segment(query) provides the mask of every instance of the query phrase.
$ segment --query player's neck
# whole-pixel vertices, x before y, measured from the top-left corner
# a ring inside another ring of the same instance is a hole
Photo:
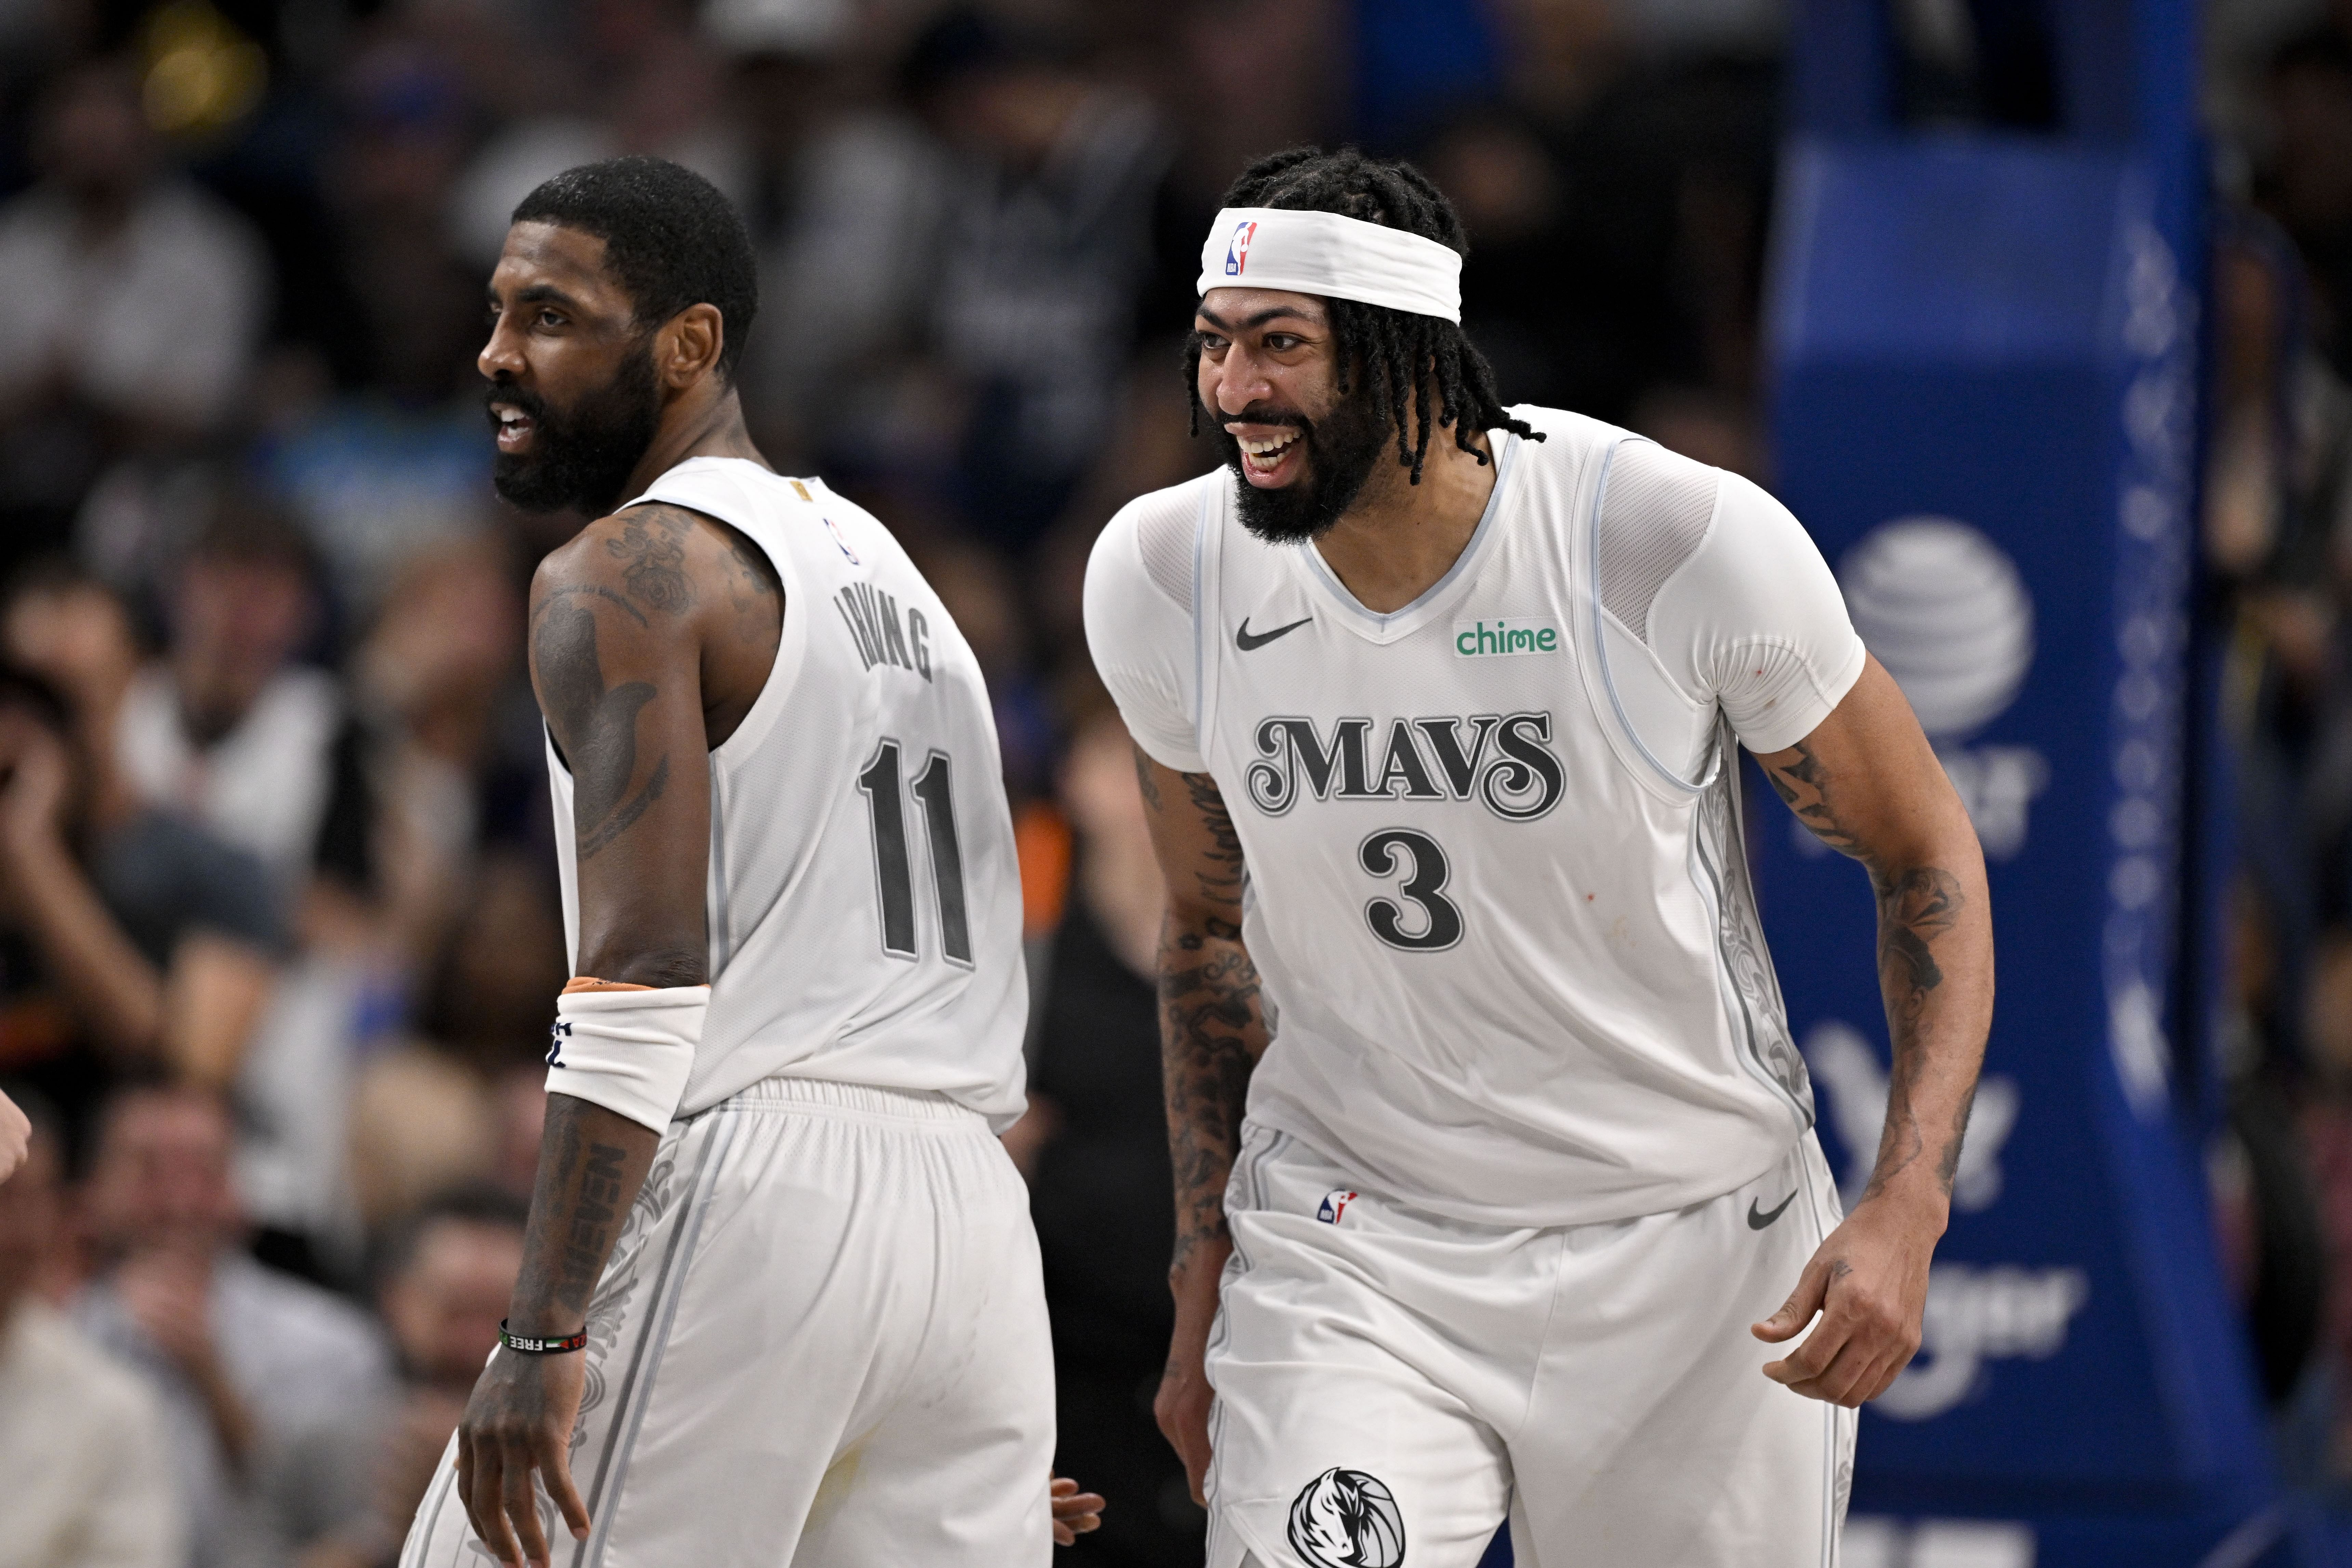
[[[772,468],[750,437],[736,391],[730,388],[715,392],[688,392],[665,409],[654,439],[630,478],[626,495],[641,495],[673,467],[697,457],[741,458]]]
[[[1368,610],[1386,615],[1412,604],[1447,573],[1474,536],[1496,481],[1496,468],[1490,452],[1486,461],[1456,446],[1450,429],[1433,430],[1420,485],[1410,484],[1409,471],[1384,454],[1357,501],[1314,546],[1347,590]],[[1482,434],[1476,442],[1484,453],[1490,444]]]

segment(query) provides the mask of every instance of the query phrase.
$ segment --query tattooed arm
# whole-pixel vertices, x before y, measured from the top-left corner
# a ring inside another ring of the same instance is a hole
[[[1255,969],[1241,940],[1243,855],[1234,824],[1213,780],[1205,773],[1179,773],[1153,761],[1139,748],[1137,761],[1146,813],[1169,894],[1158,958],[1164,1076],[1175,1184],[1177,1242],[1170,1278],[1178,1310],[1171,1352],[1155,1404],[1156,1419],[1186,1464],[1194,1500],[1201,1502],[1210,1449],[1206,1422],[1211,1394],[1203,1369],[1205,1346],[1217,1305],[1218,1281],[1231,1247],[1222,1203],[1238,1144],[1248,1079],[1267,1044]]]
[[[702,984],[708,978],[704,906],[709,838],[709,751],[748,710],[772,661],[781,626],[782,599],[767,559],[719,522],[676,508],[644,505],[594,524],[543,563],[533,584],[530,636],[530,670],[549,730],[572,775],[580,917],[579,971],[589,977],[655,987]],[[588,1100],[551,1093],[522,1267],[508,1319],[516,1334],[559,1338],[581,1331],[596,1284],[657,1147],[656,1131]],[[479,1378],[459,1432],[459,1491],[480,1538],[503,1562],[545,1563],[549,1551],[530,1489],[535,1468],[575,1535],[585,1535],[590,1519],[569,1474],[569,1444],[582,1394],[584,1363],[579,1354],[524,1355],[500,1351]]]
[[[1878,907],[1877,965],[1894,1054],[1886,1117],[1872,1179],[1852,1215],[1822,1243],[1787,1303],[1754,1331],[1771,1343],[1790,1340],[1820,1311],[1821,1325],[1791,1353],[1763,1370],[1799,1393],[1853,1406],[1883,1393],[1917,1348],[1932,1250],[1948,1218],[1949,1197],[1990,1026],[1993,995],[1993,941],[1981,850],[1964,810],[1895,682],[1873,658],[1852,691],[1813,732],[1791,748],[1759,758],[1775,789],[1811,832],[1868,870]]]

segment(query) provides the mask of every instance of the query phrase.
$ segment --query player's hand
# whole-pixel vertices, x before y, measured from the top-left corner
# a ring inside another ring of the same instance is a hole
[[[1936,1202],[1906,1201],[1891,1194],[1865,1200],[1818,1247],[1785,1305],[1750,1331],[1760,1340],[1777,1344],[1793,1338],[1819,1315],[1819,1324],[1793,1352],[1763,1367],[1764,1374],[1807,1396],[1853,1408],[1883,1393],[1918,1349],[1933,1248],[1944,1227],[1944,1212]]]
[[[1052,1532],[1057,1546],[1074,1545],[1076,1535],[1098,1530],[1106,1500],[1101,1495],[1080,1491],[1078,1482],[1072,1479],[1055,1477],[1051,1482]]]
[[[535,1469],[576,1540],[588,1536],[591,1520],[568,1471],[571,1438],[583,1394],[584,1370],[583,1352],[532,1355],[499,1349],[478,1379],[461,1423],[457,1460],[459,1493],[477,1535],[494,1556],[512,1568],[547,1568],[550,1552],[531,1483]]]
[[[0,1093],[0,1182],[7,1181],[23,1164],[28,1153],[31,1128],[26,1114],[4,1093]]]
[[[1205,1349],[1217,1310],[1219,1283],[1232,1244],[1221,1238],[1199,1241],[1171,1277],[1176,1301],[1176,1321],[1170,1355],[1152,1408],[1156,1421],[1185,1466],[1191,1494],[1195,1502],[1206,1507],[1204,1481],[1211,1457],[1208,1420],[1213,1392],[1204,1371]]]

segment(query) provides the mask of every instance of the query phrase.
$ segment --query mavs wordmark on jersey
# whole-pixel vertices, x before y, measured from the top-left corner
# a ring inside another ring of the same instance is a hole
[[[1719,1195],[1776,1166],[1811,1121],[1811,1094],[1786,1026],[1747,879],[1732,746],[1777,752],[1811,732],[1851,687],[1865,662],[1831,574],[1795,520],[1756,486],[1571,413],[1518,407],[1545,442],[1490,431],[1498,473],[1486,512],[1454,567],[1416,602],[1386,615],[1364,608],[1308,546],[1266,544],[1240,527],[1224,470],[1131,502],[1103,533],[1087,574],[1087,628],[1093,653],[1139,745],[1168,768],[1213,776],[1231,812],[1252,881],[1243,932],[1277,1026],[1248,1093],[1250,1123],[1292,1134],[1387,1195],[1459,1220],[1506,1226],[1570,1226],[1661,1213]]]
[[[1394,720],[1385,725],[1386,741],[1374,769],[1370,742],[1377,721],[1362,717],[1338,719],[1325,734],[1313,717],[1270,717],[1257,725],[1253,743],[1259,757],[1245,773],[1249,798],[1261,811],[1275,816],[1287,812],[1304,791],[1314,800],[1363,801],[1387,799],[1476,801],[1505,820],[1527,820],[1545,815],[1559,799],[1565,779],[1560,762],[1548,746],[1553,717],[1547,711]]]

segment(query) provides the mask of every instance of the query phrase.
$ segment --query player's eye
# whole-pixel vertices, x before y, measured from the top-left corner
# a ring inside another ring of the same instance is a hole
[[[1229,341],[1216,334],[1202,333],[1200,338],[1202,353],[1221,355],[1231,346]]]
[[[538,315],[538,323],[542,327],[551,329],[559,328],[564,324],[564,318],[555,310],[543,309]]]
[[[1265,341],[1265,346],[1269,351],[1278,353],[1286,352],[1300,345],[1303,340],[1293,334],[1277,332],[1268,335]]]

